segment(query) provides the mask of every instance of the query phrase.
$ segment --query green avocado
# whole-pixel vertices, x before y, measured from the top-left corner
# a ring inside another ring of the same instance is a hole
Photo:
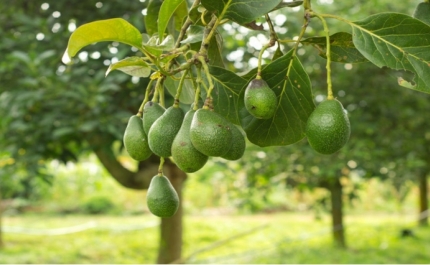
[[[165,108],[160,105],[156,102],[148,101],[144,106],[142,119],[144,131],[148,136],[149,130],[150,128],[155,121],[165,112]]]
[[[429,25],[430,25],[430,2],[423,2],[419,3],[414,12],[413,17],[420,20]]]
[[[262,119],[268,119],[274,116],[277,106],[277,97],[273,91],[264,80],[260,79],[253,79],[249,84],[245,90],[244,99],[245,106],[249,113],[253,115],[255,118]]]
[[[156,175],[152,179],[150,183],[149,187],[147,191],[147,205],[150,211],[156,216],[164,218],[173,216],[177,212],[179,205],[179,198],[177,193],[167,177],[163,175],[163,176]]]
[[[231,123],[219,114],[207,109],[200,109],[195,112],[191,125],[190,132],[190,138],[193,145],[196,149],[207,156],[221,156],[227,153],[231,146],[232,140]]]
[[[170,157],[172,144],[175,137],[181,127],[184,116],[184,113],[182,109],[178,107],[172,106],[167,109],[162,116],[159,117],[152,125],[150,129],[148,134],[148,138],[149,146],[153,153],[161,157]]]
[[[326,100],[319,104],[309,117],[306,126],[306,135],[309,143],[314,150],[322,154],[333,154],[342,148],[347,142],[350,136],[350,122],[341,103],[335,99]]]
[[[141,118],[133,114],[129,119],[123,138],[123,142],[126,150],[132,158],[138,161],[142,161],[150,157],[152,153],[149,147],[146,134],[144,132]]]
[[[172,157],[178,167],[183,171],[189,173],[195,172],[202,168],[206,163],[208,159],[208,156],[203,154],[194,147],[191,142],[190,137],[190,133],[191,123],[193,118],[196,111],[190,109],[186,114],[181,127],[174,140],[172,144]]]
[[[243,155],[245,151],[246,145],[245,138],[245,134],[241,128],[237,126],[232,124],[230,127],[231,128],[232,136],[232,142],[231,146],[229,150],[226,154],[222,155],[221,157],[228,160],[236,160],[240,159]]]

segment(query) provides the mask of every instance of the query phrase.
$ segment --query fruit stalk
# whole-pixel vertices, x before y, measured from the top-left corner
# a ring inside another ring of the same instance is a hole
[[[150,81],[147,87],[145,92],[145,96],[143,101],[139,109],[137,114],[135,114],[139,117],[142,117],[143,113],[144,106],[149,100],[149,95],[152,85],[152,84],[154,80],[152,79],[150,79]]]
[[[296,55],[297,50],[301,40],[303,37],[307,27],[309,23],[308,15],[309,17],[309,15],[307,10],[305,10],[304,22],[301,30],[294,46],[293,49],[292,55],[288,67],[286,75],[286,76],[288,80],[293,63],[294,59]]]
[[[329,30],[326,22],[324,18],[320,15],[316,13],[312,12],[312,15],[318,18],[322,22],[325,34],[326,34],[326,55],[327,61],[326,65],[327,73],[327,93],[328,91],[327,99],[331,100],[331,99],[335,98],[333,96],[332,86],[331,73],[331,50]]]
[[[258,61],[258,69],[256,79],[261,79],[262,57],[263,54],[266,49],[274,46],[278,38],[273,26],[273,25],[269,16],[266,13],[265,17],[267,22],[269,26],[270,32],[270,38],[269,42],[265,45],[264,45],[259,54]]]
[[[207,90],[207,98],[211,98],[211,94],[213,89],[214,89],[214,85],[209,69],[207,64],[203,56],[199,56],[198,59],[200,61],[207,78],[209,84],[209,88]]]
[[[199,107],[200,90],[200,86],[198,84],[195,91],[195,94],[194,103],[193,110],[197,110]]]
[[[163,166],[165,161],[164,157],[160,157],[160,161],[158,171],[158,176],[162,177],[163,175]]]
[[[179,83],[177,92],[174,99],[174,107],[179,107],[179,98],[182,92],[182,90],[185,78],[189,71],[188,69],[184,71],[183,75],[182,75]]]
[[[160,78],[157,79],[157,84],[156,82],[154,93],[151,101],[155,103],[158,103],[159,101],[159,91],[158,87],[160,82]]]

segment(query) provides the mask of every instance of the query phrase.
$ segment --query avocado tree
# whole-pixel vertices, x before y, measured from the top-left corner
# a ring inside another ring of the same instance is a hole
[[[416,18],[397,13],[380,13],[356,22],[331,14],[321,14],[312,9],[310,1],[285,2],[276,0],[259,3],[243,1],[194,1],[188,10],[187,1],[150,1],[145,19],[147,34],[141,34],[139,30],[123,19],[117,18],[92,22],[78,27],[71,35],[62,61],[69,64],[73,58],[84,46],[101,41],[115,41],[130,45],[137,51],[136,56],[126,58],[110,65],[105,74],[117,69],[133,76],[147,77],[151,80],[145,90],[145,97],[140,105],[136,107],[136,116],[143,119],[136,131],[140,131],[140,138],[124,139],[125,146],[148,145],[146,157],[152,152],[161,157],[158,177],[163,175],[162,170],[164,159],[171,156],[171,149],[178,148],[172,145],[181,125],[176,121],[184,119],[180,104],[193,104],[190,111],[195,111],[189,130],[190,144],[203,155],[224,157],[235,150],[231,130],[237,125],[242,127],[249,141],[261,147],[292,144],[307,136],[311,146],[319,153],[330,155],[336,152],[349,140],[350,124],[341,103],[334,98],[331,76],[331,61],[347,63],[371,62],[377,66],[412,72],[415,76],[412,80],[404,76],[399,76],[399,85],[423,92],[430,92],[428,73],[430,69],[429,59],[423,50],[430,40],[430,26],[419,19],[424,19],[429,3],[421,3],[414,14]],[[255,21],[263,16],[269,32],[267,42],[261,44],[256,67],[243,76],[226,69],[223,64],[221,36],[221,24],[234,23],[256,30],[265,28]],[[297,55],[299,44],[311,44],[317,46],[326,59],[327,79],[327,99],[315,108],[312,96],[311,82]],[[275,29],[269,13],[303,5],[303,22],[299,36],[281,36]],[[174,98],[174,102],[159,119],[155,120],[147,133],[142,130],[146,117],[145,106],[159,104],[165,108],[165,95],[168,91]],[[337,32],[331,35],[325,19],[334,19],[351,26],[353,32]],[[305,38],[307,27],[313,19],[321,23],[326,36]],[[264,51],[277,44],[278,50],[271,62],[263,66]],[[192,155],[182,168],[194,163]],[[290,48],[284,55],[281,44]],[[181,141],[175,144],[186,146]],[[160,207],[167,207],[160,202]],[[205,103],[200,106],[201,99]]]
[[[20,159],[32,157],[35,166],[40,165],[40,160],[59,157],[66,161],[75,159],[86,150],[95,152],[104,166],[123,185],[130,188],[148,188],[153,174],[169,177],[180,198],[180,186],[185,176],[167,157],[156,149],[165,143],[149,150],[163,158],[158,159],[153,156],[139,163],[137,173],[124,168],[115,157],[118,151],[113,148],[113,143],[123,138],[125,120],[133,114],[145,122],[149,107],[157,104],[165,108],[181,108],[187,112],[193,102],[195,113],[189,131],[191,144],[200,154],[200,163],[206,157],[218,155],[232,159],[231,153],[242,147],[216,152],[211,142],[221,145],[242,142],[243,137],[237,134],[234,142],[232,132],[241,127],[250,141],[262,147],[274,145],[290,145],[305,137],[307,121],[314,109],[311,83],[305,66],[301,64],[299,48],[304,44],[315,45],[327,60],[327,100],[334,100],[331,78],[331,62],[350,63],[369,61],[377,66],[409,71],[416,75],[414,80],[401,77],[400,84],[416,91],[429,92],[429,58],[424,49],[430,41],[430,27],[418,20],[406,15],[395,13],[375,14],[356,22],[335,15],[318,13],[318,6],[312,10],[310,1],[284,2],[280,0],[270,0],[257,2],[236,0],[224,1],[201,0],[191,3],[175,0],[149,1],[143,12],[144,19],[142,24],[140,3],[127,4],[77,1],[73,10],[63,10],[60,3],[53,1],[16,1],[8,7],[5,31],[8,41],[1,43],[3,55],[15,50],[25,51],[30,47],[19,36],[38,26],[62,33],[63,40],[72,31],[64,60],[76,62],[72,67],[58,66],[58,61],[48,60],[58,71],[49,74],[45,58],[58,58],[58,52],[44,53],[51,49],[37,44],[58,36],[47,32],[34,36],[42,40],[31,45],[32,54],[14,53],[7,56],[17,58],[12,65],[2,65],[2,79],[19,85],[2,93],[4,114],[12,119],[6,126],[10,143],[22,143],[10,146],[12,155]],[[257,62],[247,74],[240,74],[232,67],[225,67],[224,55],[228,47],[223,45],[222,37],[228,34],[228,25],[241,27],[247,32],[254,30],[266,30],[266,40],[261,42],[259,51],[254,51]],[[180,256],[180,203],[179,210],[173,217],[162,219],[162,239],[158,262],[166,263]],[[253,113],[254,108],[270,109],[271,105],[255,106],[244,98],[251,80],[263,80],[276,96],[276,109],[270,118]],[[301,7],[303,14],[297,35],[290,35],[289,31],[274,25],[270,16],[295,7]],[[154,145],[152,139],[164,138],[164,133],[145,132],[138,128],[133,134],[141,133],[140,141],[123,141],[131,157],[133,152],[126,145]],[[350,27],[352,32],[340,32],[329,35],[328,18]],[[138,91],[125,75],[110,74],[115,69],[140,78],[139,85],[146,88]],[[49,11],[48,20],[32,20],[24,15]],[[223,135],[199,148],[200,136],[211,135]],[[98,52],[100,45],[86,47],[91,43],[109,41],[109,52]],[[323,27],[325,35],[314,37],[309,25]],[[106,79],[98,71],[102,62],[109,66]],[[194,159],[182,166],[185,171],[191,171],[186,166],[197,164]],[[181,155],[176,157],[172,154],[179,167]],[[58,46],[66,44],[57,43],[52,49],[58,51]],[[19,46],[14,46],[15,40],[22,40]],[[179,134],[176,126],[173,142]],[[169,103],[168,93],[175,98]],[[193,149],[193,159],[199,154]],[[208,122],[211,126],[197,126]],[[29,132],[37,134],[28,138]],[[59,27],[56,20],[63,20]],[[163,160],[167,163],[163,171]],[[170,125],[165,121],[162,127]]]

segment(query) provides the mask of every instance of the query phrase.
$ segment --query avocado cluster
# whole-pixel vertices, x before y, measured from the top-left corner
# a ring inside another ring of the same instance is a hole
[[[209,157],[221,157],[228,160],[236,160],[242,157],[246,147],[245,134],[241,128],[233,124],[217,113],[207,108],[203,108],[196,110],[191,109],[185,115],[182,109],[177,106],[172,106],[167,109],[165,109],[157,103],[149,101],[144,105],[142,119],[134,114],[130,119],[124,135],[124,144],[127,151],[133,159],[140,161],[147,159],[152,154],[166,158],[171,156],[180,169],[187,173],[195,172],[202,168],[206,163]]]
[[[123,138],[125,147],[127,151],[133,159],[140,161],[147,159],[153,154],[165,158],[171,157],[178,167],[183,171],[189,173],[196,172],[204,166],[210,157],[221,157],[228,160],[236,160],[242,157],[246,148],[245,134],[241,128],[233,124],[208,107],[196,110],[192,109],[185,113],[177,104],[166,109],[157,103],[149,101],[144,105],[142,116],[133,115],[130,119]],[[173,216],[177,210],[179,204],[179,200],[176,192],[167,177],[160,173],[151,180],[147,195],[147,201],[148,207],[153,214],[164,218]]]
[[[202,168],[206,163],[209,157],[221,157],[230,160],[236,160],[242,157],[246,147],[244,133],[240,128],[233,124],[217,113],[209,109],[203,108],[196,110],[189,110],[186,114],[181,127],[173,141],[171,149],[173,159],[178,167],[183,171],[189,173],[195,172]]]

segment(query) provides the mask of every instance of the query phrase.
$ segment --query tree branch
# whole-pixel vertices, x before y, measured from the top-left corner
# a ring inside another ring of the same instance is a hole
[[[127,188],[140,190],[148,188],[151,178],[156,175],[158,170],[158,160],[156,156],[152,156],[147,160],[143,161],[139,163],[138,171],[136,172],[131,171],[124,167],[116,158],[111,148],[111,144],[107,141],[103,141],[103,137],[91,135],[86,135],[86,139],[87,141],[98,158],[103,165],[115,180],[123,186]]]

